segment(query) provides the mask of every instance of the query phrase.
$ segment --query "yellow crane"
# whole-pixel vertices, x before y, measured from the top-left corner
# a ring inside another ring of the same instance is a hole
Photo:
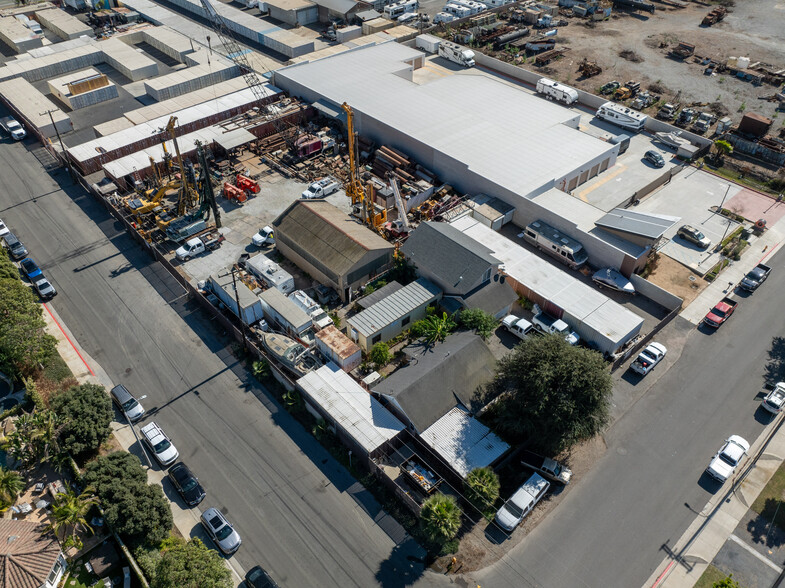
[[[347,118],[348,146],[349,156],[350,178],[349,183],[346,187],[346,193],[350,197],[351,203],[360,209],[360,216],[363,223],[367,224],[374,229],[380,229],[387,219],[387,212],[385,208],[377,207],[373,202],[370,194],[366,194],[365,188],[360,177],[359,164],[359,148],[357,140],[357,135],[354,129],[354,116],[352,108],[344,102],[341,108],[346,112]]]
[[[195,205],[198,200],[198,196],[195,191],[195,187],[190,186],[187,180],[187,176],[185,166],[179,148],[175,131],[175,126],[178,120],[176,116],[171,116],[165,130],[169,135],[173,143],[180,173],[182,186],[178,203],[178,215],[183,215],[191,207]]]

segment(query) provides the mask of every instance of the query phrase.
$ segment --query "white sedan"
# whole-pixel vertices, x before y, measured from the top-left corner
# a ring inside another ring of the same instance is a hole
[[[743,458],[749,450],[750,446],[746,440],[737,435],[733,435],[727,439],[725,443],[713,458],[706,471],[711,477],[722,483],[732,476]]]

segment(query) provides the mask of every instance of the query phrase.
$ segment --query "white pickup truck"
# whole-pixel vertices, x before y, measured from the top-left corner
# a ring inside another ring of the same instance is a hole
[[[175,253],[176,258],[180,261],[185,261],[191,258],[211,250],[217,249],[226,238],[221,234],[217,233],[212,236],[196,237],[188,240],[185,244],[177,249]]]
[[[735,470],[749,450],[750,446],[746,440],[737,435],[733,435],[726,440],[726,442],[713,458],[706,471],[708,475],[720,482],[723,483],[734,474]]]
[[[26,136],[26,132],[22,125],[12,117],[8,116],[0,118],[0,127],[10,135],[15,140],[23,140]]]
[[[565,321],[556,318],[542,311],[535,304],[535,314],[532,320],[535,326],[548,335],[557,333],[563,335],[566,341],[571,345],[577,345],[580,340],[579,335],[570,329],[569,325]]]
[[[535,331],[534,325],[527,320],[511,314],[505,317],[502,321],[503,326],[511,333],[522,339],[526,338]]]
[[[642,376],[646,375],[665,357],[667,350],[662,344],[654,342],[648,345],[638,356],[630,366],[631,369]]]
[[[302,199],[313,199],[322,198],[335,192],[340,189],[341,185],[337,180],[331,177],[326,177],[310,184],[306,190],[302,192]]]

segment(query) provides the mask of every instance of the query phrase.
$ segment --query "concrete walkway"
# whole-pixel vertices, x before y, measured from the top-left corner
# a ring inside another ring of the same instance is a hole
[[[764,431],[751,447],[749,455],[754,456],[760,455],[754,463],[746,462],[736,476],[725,484],[706,505],[672,548],[670,553],[657,568],[642,588],[689,588],[694,585],[729,538],[734,537],[734,530],[747,513],[750,507],[785,459],[785,427],[780,427],[785,413],[781,413]]]
[[[43,315],[47,325],[47,331],[56,338],[58,351],[80,384],[87,383],[102,385],[108,390],[114,386],[111,380],[98,364],[80,347],[71,333],[51,305],[45,303]],[[149,482],[161,485],[166,472],[149,467],[151,457],[146,455],[131,425],[123,422],[113,421],[111,426],[114,435],[121,447],[138,457],[147,473]],[[198,508],[184,509],[176,501],[170,501],[174,524],[182,536],[187,539],[193,535],[194,528],[199,530],[198,536],[209,548],[212,543],[201,529]],[[239,585],[245,572],[235,560],[225,558],[224,560],[232,572],[235,585]]]
[[[694,324],[699,324],[709,309],[713,307],[722,298],[731,294],[736,286],[748,272],[753,267],[769,258],[782,246],[785,239],[785,218],[769,229],[760,237],[753,237],[747,250],[740,261],[732,261],[719,275],[716,280],[707,287],[682,311],[681,316]]]

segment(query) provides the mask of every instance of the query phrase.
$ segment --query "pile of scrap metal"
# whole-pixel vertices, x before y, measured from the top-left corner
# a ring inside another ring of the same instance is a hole
[[[710,26],[719,22],[724,19],[724,18],[727,13],[727,9],[722,6],[717,6],[708,13],[704,18],[701,24],[703,26]]]
[[[583,78],[588,78],[602,73],[602,68],[598,66],[596,62],[592,61],[588,61],[585,57],[579,65],[578,69],[578,73],[582,74]]]

